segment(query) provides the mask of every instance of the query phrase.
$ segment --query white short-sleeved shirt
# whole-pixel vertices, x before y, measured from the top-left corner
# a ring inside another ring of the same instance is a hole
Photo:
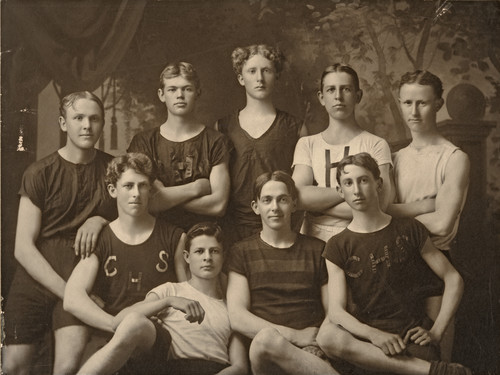
[[[160,299],[169,296],[177,296],[194,300],[199,302],[205,312],[204,319],[200,325],[196,322],[191,323],[185,319],[185,313],[174,308],[170,307],[158,314],[163,326],[171,334],[172,342],[168,355],[168,359],[202,359],[225,364],[229,364],[228,346],[231,333],[231,328],[225,300],[213,298],[197,290],[187,282],[177,283],[165,283],[153,289],[148,293],[155,293]]]

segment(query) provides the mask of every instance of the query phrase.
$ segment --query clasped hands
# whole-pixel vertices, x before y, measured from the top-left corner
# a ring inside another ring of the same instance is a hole
[[[407,331],[405,336],[403,339],[400,335],[386,332],[376,329],[374,334],[371,335],[370,339],[371,343],[378,347],[387,355],[394,355],[401,354],[406,349],[406,345],[410,342],[422,346],[432,343],[439,343],[441,338],[436,335],[431,331],[418,326]]]

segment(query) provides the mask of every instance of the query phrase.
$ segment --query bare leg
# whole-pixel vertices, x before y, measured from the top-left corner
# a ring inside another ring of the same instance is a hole
[[[266,374],[270,374],[274,375],[279,374],[310,375],[317,374],[317,375],[338,374],[329,363],[293,345],[287,340],[276,330],[271,328],[261,330],[256,336],[251,343],[249,355],[253,374],[257,375]]]
[[[120,369],[134,353],[138,353],[142,351],[146,351],[152,347],[156,339],[156,330],[153,323],[142,314],[131,313],[124,318],[109,343],[94,354],[83,366],[77,374],[112,374]]]
[[[8,345],[3,348],[2,359],[3,362],[2,367],[2,372],[6,374],[13,375],[30,375],[31,366],[35,352],[37,348],[35,344],[20,344],[18,345]]]
[[[54,331],[55,345],[54,366],[53,373],[57,375],[70,374],[75,374],[79,368],[82,356],[89,338],[89,332],[86,326],[75,326],[67,326]]]
[[[341,358],[361,368],[374,371],[389,372],[400,374],[417,374],[428,375],[430,368],[430,363],[426,361],[413,357],[403,356],[387,356],[381,349],[370,343],[357,339],[348,332],[340,327],[327,321],[325,321],[321,327],[317,337],[317,341],[327,356]]]

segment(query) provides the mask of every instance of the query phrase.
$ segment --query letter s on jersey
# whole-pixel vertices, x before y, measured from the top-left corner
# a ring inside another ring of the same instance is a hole
[[[169,255],[165,250],[161,250],[158,255],[161,262],[157,263],[156,268],[157,271],[162,273],[167,271],[168,267],[168,261]]]

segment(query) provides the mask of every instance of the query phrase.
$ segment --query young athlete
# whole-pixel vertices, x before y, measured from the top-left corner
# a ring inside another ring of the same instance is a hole
[[[398,151],[394,156],[394,170],[396,193],[396,203],[389,206],[388,211],[394,217],[414,217],[426,226],[431,235],[431,239],[437,248],[448,254],[458,230],[460,215],[464,205],[468,190],[470,165],[468,156],[439,133],[435,117],[445,101],[442,98],[443,89],[441,80],[430,72],[417,70],[403,75],[400,83],[399,96],[401,111],[412,136],[412,141],[409,146]],[[442,346],[442,357],[450,361],[453,337],[453,323]],[[435,317],[441,303],[441,297],[434,297],[428,301],[431,317]]]
[[[231,180],[231,192],[229,204],[224,222],[225,242],[229,245],[258,232],[261,228],[261,221],[253,212],[250,206],[252,199],[252,186],[256,178],[265,172],[280,170],[290,173],[295,146],[300,136],[306,135],[307,131],[302,121],[287,113],[274,107],[272,98],[275,84],[283,69],[284,56],[278,48],[262,44],[236,48],[232,53],[232,62],[239,84],[246,89],[246,106],[219,120],[216,125],[217,129],[228,137],[231,144],[229,165]],[[300,213],[297,213],[295,221],[299,220]]]
[[[324,260],[321,255],[324,248],[323,241],[294,232],[291,227],[291,215],[295,211],[297,194],[293,179],[283,171],[267,172],[258,177],[254,185],[254,199],[251,207],[262,220],[262,231],[234,245],[229,262],[229,277],[227,294],[229,315],[233,329],[252,340],[250,347],[250,362],[253,374],[338,374],[327,361],[322,359],[323,354],[316,343],[316,335],[325,315],[327,284],[327,277]]]
[[[338,192],[353,210],[353,219],[346,229],[329,240],[325,248],[329,278],[328,290],[329,294],[328,318],[322,326],[318,335],[318,343],[328,356],[343,359],[366,370],[404,374],[471,374],[470,370],[458,365],[438,361],[439,355],[438,343],[458,306],[463,292],[463,280],[443,254],[434,247],[424,226],[412,218],[394,218],[380,210],[379,195],[383,183],[377,163],[368,153],[361,153],[345,157],[337,167]],[[434,323],[426,315],[422,305],[426,293],[425,284],[432,284],[425,276],[429,267],[444,282],[443,305]],[[347,309],[347,293],[352,294],[355,310]]]
[[[114,316],[126,307],[142,300],[150,289],[168,281],[187,280],[182,253],[184,247],[185,235],[179,228],[151,215],[148,210],[149,196],[154,177],[152,163],[146,155],[138,153],[129,153],[112,160],[108,167],[106,178],[109,194],[116,199],[119,217],[104,228],[99,238],[95,252],[78,263],[68,281],[64,296],[64,308],[85,323],[100,330],[110,332],[114,331]],[[101,304],[97,303],[94,295],[100,298]]]
[[[337,163],[345,156],[361,152],[368,152],[376,159],[381,171],[383,179],[387,182],[381,192],[381,205],[384,209],[392,199],[393,194],[389,176],[389,172],[392,165],[390,149],[386,141],[362,129],[358,124],[355,118],[355,107],[360,102],[363,93],[359,86],[358,75],[351,67],[337,63],[326,68],[322,74],[320,90],[318,94],[319,101],[325,108],[329,115],[329,124],[326,130],[318,134],[302,138],[297,143],[293,162],[294,168],[293,177],[299,192],[298,207],[307,211],[301,232],[327,241],[330,237],[344,229],[352,218],[352,211],[335,190],[335,176]]]
[[[3,350],[2,363],[3,372],[10,374],[29,374],[34,357],[47,329],[52,328],[55,340],[53,372],[57,374],[70,374],[75,372],[87,340],[86,329],[82,323],[69,314],[63,311],[62,302],[66,281],[79,258],[87,258],[94,249],[100,230],[117,215],[107,193],[104,179],[106,166],[112,156],[94,148],[102,132],[104,124],[104,110],[102,102],[92,93],[85,91],[68,94],[61,100],[59,126],[66,135],[66,145],[57,151],[34,163],[25,172],[21,183],[19,210],[14,253],[20,265],[17,270],[8,296],[5,312],[5,346]]]
[[[168,113],[168,119],[159,127],[141,132],[133,137],[128,149],[129,152],[142,152],[149,156],[154,164],[158,179],[155,183],[157,192],[152,199],[151,208],[153,212],[160,212],[172,222],[187,231],[193,224],[205,220],[213,220],[224,215],[228,200],[230,187],[227,161],[228,157],[226,139],[218,132],[200,123],[195,116],[195,106],[201,91],[198,75],[191,64],[184,62],[168,64],[160,75],[160,86],[158,96],[161,102],[165,103]]]
[[[170,350],[156,352],[157,357],[164,360],[163,366],[155,368],[151,366],[142,367],[141,374],[166,373],[173,375],[190,374],[204,375],[215,374],[246,374],[248,366],[245,348],[238,335],[232,333],[223,293],[220,289],[218,279],[223,264],[222,231],[216,223],[207,222],[197,224],[187,232],[184,259],[189,265],[191,280],[178,283],[167,282],[151,290],[143,301],[121,311],[113,320],[115,334],[108,344],[87,361],[80,371],[81,374],[112,374],[126,363],[130,357],[143,356],[145,352],[152,352],[158,336],[167,332],[172,336]],[[155,324],[147,317],[156,316],[161,324]]]

